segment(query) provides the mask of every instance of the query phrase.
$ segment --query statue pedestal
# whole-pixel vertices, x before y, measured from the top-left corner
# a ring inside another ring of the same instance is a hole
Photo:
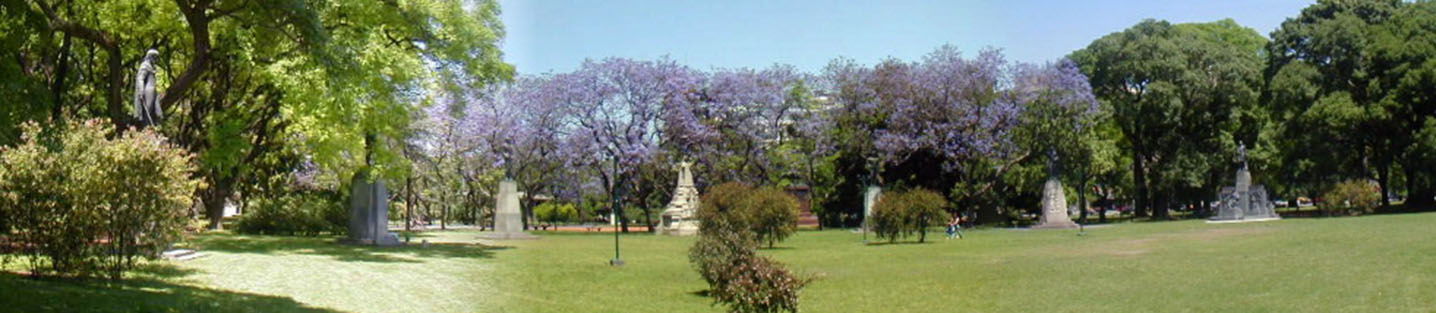
[[[862,231],[869,231],[871,227],[868,223],[871,217],[875,205],[881,196],[881,187],[875,186],[868,186],[864,194],[863,221]]]
[[[350,218],[348,227],[349,236],[339,242],[347,244],[393,246],[402,245],[396,234],[388,232],[388,192],[383,181],[379,180],[370,181],[363,170],[353,177],[351,185]]]
[[[1220,194],[1217,209],[1217,214],[1208,219],[1207,223],[1226,223],[1249,222],[1279,220],[1280,216],[1274,212],[1274,206],[1268,199],[1264,186],[1251,184],[1251,174],[1245,169],[1240,169],[1237,174],[1235,187],[1225,187]]]
[[[1044,185],[1043,191],[1042,208],[1042,216],[1039,224],[1031,227],[1033,229],[1061,229],[1078,228],[1079,226],[1071,220],[1068,214],[1064,190],[1062,185],[1058,179],[1054,178],[1049,178]]]
[[[479,238],[483,239],[504,240],[527,239],[537,239],[538,237],[524,232],[522,222],[523,217],[520,209],[519,196],[515,181],[506,179],[500,182],[493,223],[494,231],[479,234]]]
[[[680,162],[678,166],[679,172],[676,188],[672,199],[665,210],[661,214],[661,223],[656,231],[660,234],[685,236],[697,234],[700,227],[695,215],[699,205],[699,195],[692,177],[691,168],[692,162]]]

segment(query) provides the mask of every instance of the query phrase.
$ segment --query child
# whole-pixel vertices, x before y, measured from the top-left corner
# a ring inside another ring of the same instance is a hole
[[[947,239],[951,239],[955,237],[962,239],[962,234],[960,228],[961,219],[960,215],[955,215],[952,220],[948,223],[947,232]]]

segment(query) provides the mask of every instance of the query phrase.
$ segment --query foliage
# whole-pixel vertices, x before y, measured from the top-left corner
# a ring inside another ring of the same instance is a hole
[[[339,235],[347,233],[349,213],[344,201],[348,198],[338,191],[303,191],[298,190],[271,197],[254,199],[246,206],[244,214],[240,216],[236,224],[236,232],[245,234],[318,236],[326,234]]]
[[[1220,181],[1215,179],[1235,166],[1231,161],[1237,147],[1237,140],[1242,140],[1255,150],[1268,149],[1272,143],[1255,141],[1257,126],[1253,126],[1261,112],[1256,105],[1262,80],[1260,76],[1263,38],[1256,31],[1243,27],[1229,19],[1210,23],[1172,24],[1165,21],[1145,20],[1127,29],[1101,37],[1070,56],[1088,77],[1095,95],[1110,107],[1112,119],[1120,131],[1124,153],[1130,156],[1137,216],[1168,217],[1167,208],[1176,203],[1199,201],[1206,198]]]
[[[571,203],[558,203],[550,201],[541,204],[533,208],[533,211],[538,220],[550,223],[567,222],[572,222],[577,220],[578,216],[578,212],[575,205]]]
[[[749,228],[757,225],[752,220],[752,215],[761,213],[754,209],[760,206],[781,207],[784,201],[794,201],[784,194],[776,189],[756,190],[746,185],[731,182],[713,187],[703,197],[698,214],[700,221],[699,238],[689,250],[689,259],[710,287],[709,293],[717,303],[728,303],[731,312],[797,312],[798,293],[808,282],[785,269],[782,265],[767,258],[756,255],[755,248],[758,243],[758,236]],[[796,204],[789,204],[789,210],[795,210]]]
[[[1322,198],[1322,207],[1330,214],[1338,215],[1359,214],[1369,213],[1380,204],[1381,198],[1379,185],[1368,179],[1353,179],[1334,185]]]
[[[783,241],[796,231],[799,209],[797,201],[793,196],[776,187],[766,187],[753,189],[747,197],[749,211],[746,215],[749,220],[750,228],[754,233],[758,242],[766,242],[769,248],[773,248],[775,241]]]
[[[27,256],[32,275],[56,274],[88,276],[99,273],[116,280],[140,258],[152,258],[180,238],[194,191],[201,185],[191,177],[195,171],[190,155],[166,142],[165,138],[150,130],[125,132],[114,139],[108,139],[113,130],[108,124],[95,119],[81,123],[69,123],[55,133],[46,133],[35,123],[26,123],[22,143],[12,148],[0,148],[0,211],[9,218],[9,238],[22,254]]]
[[[891,244],[901,237],[906,237],[916,233],[920,234],[919,242],[925,242],[927,228],[946,224],[948,215],[946,199],[936,192],[920,188],[912,189],[913,190],[889,192],[883,194],[873,208],[873,221],[870,227],[876,234],[879,239],[887,238]]]

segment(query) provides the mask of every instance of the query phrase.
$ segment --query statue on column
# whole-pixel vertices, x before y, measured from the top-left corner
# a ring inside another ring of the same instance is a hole
[[[158,51],[150,48],[147,52],[140,65],[135,82],[135,97],[134,95],[135,115],[141,128],[159,124],[162,116],[158,101],[158,96],[156,90],[155,63],[158,57]]]

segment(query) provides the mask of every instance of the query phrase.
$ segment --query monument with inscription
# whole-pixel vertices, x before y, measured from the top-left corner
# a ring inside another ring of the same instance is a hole
[[[692,162],[678,162],[678,177],[676,187],[672,199],[665,210],[661,214],[661,223],[658,233],[668,235],[691,235],[696,234],[699,228],[699,222],[695,217],[699,204],[699,194],[695,186],[691,171]]]
[[[1049,150],[1048,166],[1049,174],[1048,180],[1044,183],[1041,203],[1042,209],[1042,213],[1039,224],[1031,227],[1035,229],[1057,229],[1076,228],[1079,226],[1071,220],[1068,212],[1064,189],[1058,177],[1057,165],[1058,157],[1055,150]]]
[[[1208,219],[1208,223],[1222,223],[1279,220],[1280,216],[1275,213],[1273,203],[1269,201],[1264,185],[1253,185],[1248,165],[1245,145],[1239,142],[1238,151],[1238,160],[1241,164],[1237,172],[1235,186],[1222,188],[1220,195],[1216,214]]]
[[[402,244],[396,234],[388,232],[388,191],[383,181],[379,179],[369,179],[367,170],[361,170],[353,177],[351,189],[350,218],[348,227],[349,235],[343,242],[351,244],[368,245],[393,246]]]

